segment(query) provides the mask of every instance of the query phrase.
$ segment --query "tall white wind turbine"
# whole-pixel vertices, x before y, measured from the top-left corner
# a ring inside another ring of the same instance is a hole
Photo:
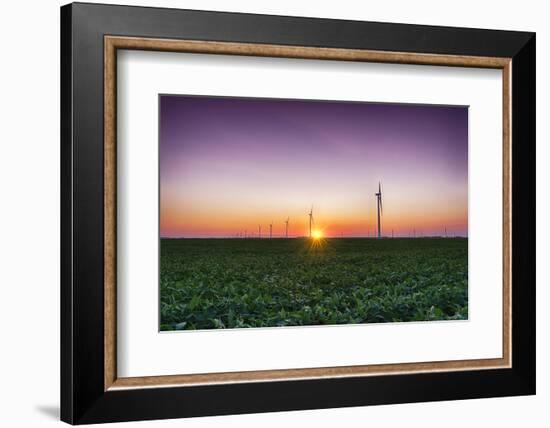
[[[382,205],[382,199],[381,184],[379,181],[379,188],[378,193],[374,193],[377,199],[377,211],[378,231],[378,238],[381,238],[381,216],[383,212]]]

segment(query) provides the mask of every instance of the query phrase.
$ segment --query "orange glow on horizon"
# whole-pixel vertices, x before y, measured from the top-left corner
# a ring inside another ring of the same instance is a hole
[[[289,217],[288,238],[307,237],[309,233],[309,221],[307,208],[280,205],[267,210],[263,206],[245,207],[238,205],[224,204],[215,208],[210,206],[197,208],[165,203],[161,207],[160,225],[163,237],[233,237],[245,234],[250,237],[257,236],[260,224],[263,238],[267,236],[270,224],[273,218],[273,237],[279,238],[287,237],[285,220]],[[381,220],[382,236],[416,236],[445,235],[445,227],[449,236],[468,236],[468,217],[467,206],[460,204],[427,204],[426,207],[406,205],[402,207],[397,203],[391,203],[388,197]],[[368,200],[364,207],[350,207],[349,212],[341,212],[339,207],[322,206],[314,212],[315,228],[312,232],[312,237],[326,238],[341,237],[373,237],[377,235],[377,219],[374,202],[369,207]]]

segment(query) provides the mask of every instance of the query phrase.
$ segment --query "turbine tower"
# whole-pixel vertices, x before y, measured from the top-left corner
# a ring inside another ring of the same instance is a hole
[[[260,240],[261,238],[261,225],[258,225],[258,236]]]
[[[288,216],[285,222],[284,221],[285,225],[285,237],[288,238],[288,234],[289,222],[289,218]]]
[[[312,233],[313,215],[313,206],[312,206],[308,215],[309,215],[309,236],[310,238],[312,237]]]
[[[382,199],[381,184],[379,181],[379,188],[378,193],[374,193],[377,199],[377,210],[378,230],[378,238],[381,238],[381,214],[383,213],[382,204]]]
[[[272,231],[273,221],[272,221],[269,226],[269,236],[271,240],[272,237]]]

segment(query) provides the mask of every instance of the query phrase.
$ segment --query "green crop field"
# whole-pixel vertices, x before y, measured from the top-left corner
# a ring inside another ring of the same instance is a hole
[[[468,240],[461,238],[382,239],[343,238],[322,240],[315,245],[307,239],[161,239],[160,306],[161,330],[173,330],[314,325],[468,319]]]

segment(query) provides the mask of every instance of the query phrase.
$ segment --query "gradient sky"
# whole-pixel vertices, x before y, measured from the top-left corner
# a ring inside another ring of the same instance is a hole
[[[415,228],[417,236],[442,235],[446,226],[450,235],[468,236],[468,107],[454,107],[398,104],[181,96],[161,95],[160,100],[160,229],[162,237],[233,237],[238,233],[257,234],[260,223],[264,237],[272,220],[274,237],[284,235],[284,220],[290,216],[289,236],[307,235],[308,211],[313,204],[315,224],[327,236],[374,236],[376,223],[376,193],[379,179],[382,184],[383,202],[382,235],[409,236]]]

